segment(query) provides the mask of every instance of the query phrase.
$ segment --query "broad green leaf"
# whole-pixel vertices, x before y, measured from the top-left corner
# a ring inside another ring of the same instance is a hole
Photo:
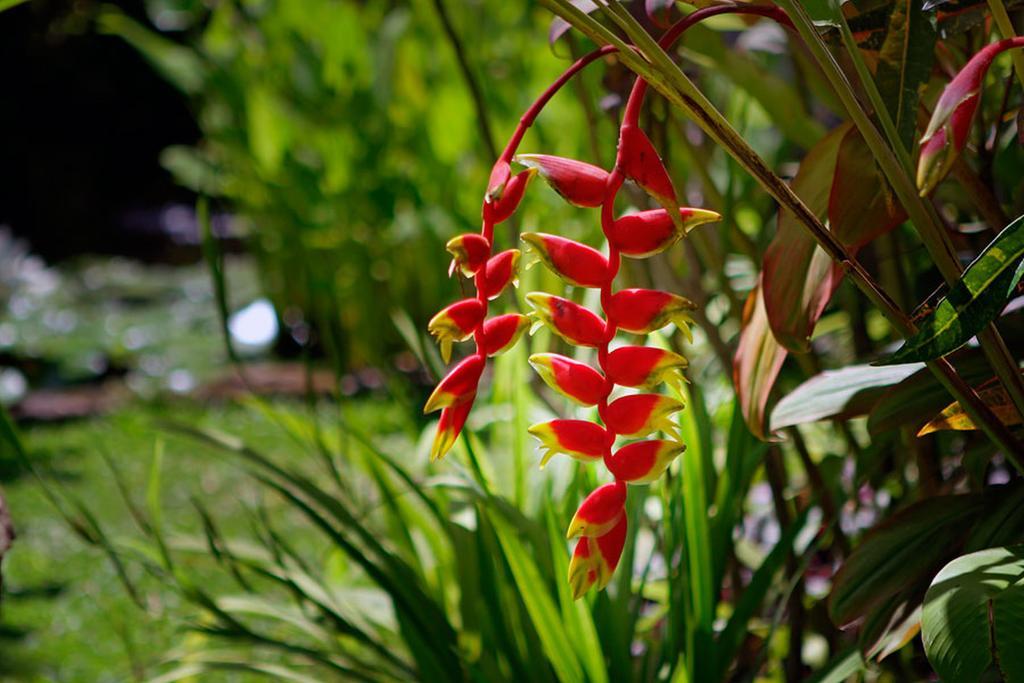
[[[888,388],[902,381],[922,368],[923,364],[909,364],[893,367],[880,367],[868,365],[857,365],[821,373],[804,382],[780,400],[771,413],[771,430],[776,431],[791,426],[836,417],[851,417],[867,413]]]
[[[750,294],[744,307],[743,324],[738,347],[733,363],[733,382],[745,421],[752,434],[763,440],[767,439],[766,428],[767,415],[766,410],[770,393],[788,353],[776,340],[770,329],[760,283]]]
[[[916,119],[920,89],[929,79],[932,69],[936,36],[934,24],[934,15],[924,11],[920,0],[897,0],[892,4],[886,36],[880,50],[876,78],[881,95],[897,128],[900,140],[908,151],[913,149],[916,127]]]
[[[1020,217],[999,233],[996,237],[966,269],[949,293],[919,325],[919,330],[893,355],[882,360],[879,364],[891,364],[926,361],[941,357],[959,348],[998,316],[1013,294],[1017,284],[1024,275],[1024,217]]]
[[[864,616],[909,586],[936,571],[945,559],[953,540],[965,531],[985,502],[984,497],[976,495],[935,496],[907,507],[872,530],[849,557],[836,577],[829,602],[830,615],[837,625],[844,626]]]
[[[994,664],[1007,683],[1019,683],[1024,680],[1024,545],[987,549],[959,557],[948,564],[936,575],[925,597],[922,618],[922,638],[929,661],[943,680],[952,683],[972,683],[980,680]]]

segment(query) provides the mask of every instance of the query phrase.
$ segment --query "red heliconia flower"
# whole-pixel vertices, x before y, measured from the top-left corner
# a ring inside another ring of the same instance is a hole
[[[558,354],[548,353],[530,355],[529,363],[547,384],[553,389],[564,396],[584,406],[597,405],[607,394],[607,385],[604,376],[590,366]]]
[[[471,277],[486,263],[491,251],[491,245],[484,236],[474,233],[469,233],[457,236],[449,241],[446,246],[447,251],[452,254],[453,259],[449,269],[449,277],[457,266],[466,277]]]
[[[670,416],[684,408],[682,402],[667,396],[658,394],[637,394],[622,397],[609,404],[603,415],[607,427],[616,434],[631,438],[641,438],[659,430],[677,436],[677,428]]]
[[[453,342],[460,342],[470,338],[478,325],[482,322],[486,312],[483,303],[476,299],[465,299],[450,305],[435,315],[428,324],[428,331],[437,338],[443,359],[447,363],[450,359]]]
[[[548,326],[558,335],[571,344],[579,346],[597,347],[605,342],[606,332],[605,321],[588,309],[564,298],[539,292],[526,294],[526,299],[534,308],[533,315]]]
[[[608,237],[610,243],[618,249],[623,255],[638,258],[647,257],[667,249],[696,226],[706,223],[718,221],[722,217],[716,212],[703,209],[680,207],[675,221],[665,209],[657,209],[624,216],[616,220]]]
[[[462,404],[473,399],[485,364],[483,356],[474,355],[466,358],[454,367],[449,373],[436,387],[424,406],[424,413],[428,413],[451,406]]]
[[[500,200],[511,177],[511,168],[509,163],[504,159],[499,159],[493,167],[489,179],[487,189],[485,195],[485,203],[493,203]]]
[[[580,207],[591,208],[600,206],[605,198],[607,180],[609,174],[604,170],[591,164],[576,160],[541,154],[520,154],[513,159],[520,164],[537,170],[545,181],[560,195],[570,203]]]
[[[658,384],[665,382],[678,390],[684,381],[680,371],[688,367],[688,361],[682,356],[674,352],[653,347],[637,346],[623,346],[609,353],[604,366],[608,378],[617,385],[640,388],[646,390],[654,389]]]
[[[929,194],[948,173],[965,145],[978,104],[985,76],[995,56],[1007,49],[1024,45],[1021,38],[1012,38],[990,44],[975,54],[947,86],[940,97],[922,139],[917,172],[917,183],[922,196]]]
[[[601,459],[611,439],[607,431],[599,425],[592,422],[581,420],[557,419],[547,422],[533,425],[527,430],[541,442],[542,458],[540,465],[542,469],[554,455],[561,453],[585,462],[592,462]]]
[[[613,454],[607,463],[609,469],[616,478],[634,484],[645,484],[653,482],[660,477],[675,458],[685,450],[685,445],[676,441],[664,440],[646,440],[632,443],[621,448]]]
[[[536,174],[536,170],[531,168],[521,172],[510,178],[503,189],[500,197],[489,203],[485,203],[485,211],[489,220],[494,224],[498,224],[509,218],[519,206],[526,189],[532,177]]]
[[[605,256],[592,247],[564,238],[543,233],[522,233],[521,238],[530,245],[531,251],[550,269],[569,284],[582,287],[599,288],[608,281],[608,262]]]
[[[677,197],[670,177],[660,157],[646,134],[639,127],[624,122],[620,130],[618,164],[620,169],[625,176],[635,182],[655,199],[664,209],[671,209],[678,205]],[[681,219],[671,214],[669,219],[677,224],[678,231],[685,233]]]
[[[521,252],[517,249],[510,249],[495,255],[488,260],[483,270],[483,275],[478,284],[480,290],[487,299],[493,299],[500,295],[509,284],[518,285],[517,268]]]
[[[505,314],[489,319],[484,323],[483,330],[482,350],[489,358],[512,348],[532,322],[528,316],[520,314]]]
[[[624,483],[618,481],[613,483],[604,484],[591,492],[579,507],[568,528],[567,537],[572,538],[578,536],[597,537],[605,535],[616,525],[624,514],[624,509],[626,498],[626,487]]]
[[[465,423],[471,409],[474,397],[472,395],[469,399],[459,404],[450,406],[442,410],[433,442],[431,447],[430,458],[432,462],[444,457],[456,441]]]
[[[689,338],[689,323],[692,322],[687,313],[696,309],[696,305],[686,298],[658,290],[642,289],[624,289],[611,296],[605,312],[616,326],[625,331],[637,334],[648,334],[674,322]]]
[[[622,515],[617,524],[606,534],[597,538],[583,537],[578,541],[569,565],[568,579],[574,600],[578,600],[591,588],[602,589],[606,587],[614,573],[620,560],[626,537],[628,524],[626,515]]]

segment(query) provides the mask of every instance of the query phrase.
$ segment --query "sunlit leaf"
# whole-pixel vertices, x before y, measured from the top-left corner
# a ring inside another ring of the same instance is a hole
[[[1024,275],[1024,217],[1020,217],[1004,228],[967,268],[949,292],[919,325],[919,330],[893,355],[882,360],[879,364],[892,364],[925,361],[941,357],[959,348],[998,316],[1014,293],[1017,284]]]
[[[1021,416],[1001,383],[995,382],[990,385],[977,391],[982,402],[990,408],[995,416],[1004,424],[1010,426],[1021,424]],[[960,403],[957,401],[950,404],[918,431],[917,435],[922,436],[936,431],[949,430],[965,431],[978,429]]]
[[[748,427],[753,434],[762,440],[766,438],[766,409],[770,393],[788,353],[776,340],[770,329],[760,284],[750,294],[744,307],[743,326],[733,364],[733,380],[739,403]]]

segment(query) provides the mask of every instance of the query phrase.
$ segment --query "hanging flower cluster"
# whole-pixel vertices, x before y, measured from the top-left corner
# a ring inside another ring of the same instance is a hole
[[[608,585],[621,556],[627,532],[626,500],[628,484],[647,484],[657,479],[684,449],[672,417],[685,407],[679,399],[657,392],[662,383],[680,388],[687,362],[681,355],[655,347],[636,345],[612,346],[618,331],[644,336],[673,323],[689,337],[689,313],[695,306],[684,297],[653,289],[612,290],[623,257],[644,258],[668,249],[695,226],[721,219],[717,212],[679,206],[674,186],[657,151],[637,123],[647,84],[638,79],[624,111],[615,164],[610,172],[581,161],[540,154],[514,155],[523,135],[554,92],[586,64],[611,51],[605,47],[579,60],[536,101],[522,121],[493,169],[483,203],[481,233],[457,236],[447,246],[453,256],[452,269],[474,279],[478,296],[454,303],[436,315],[429,325],[447,362],[453,342],[475,340],[476,352],[457,364],[438,385],[426,403],[425,412],[443,409],[430,456],[439,459],[452,447],[473,404],[486,359],[511,347],[531,324],[544,325],[571,345],[596,349],[596,366],[555,353],[535,353],[528,361],[548,386],[581,406],[596,407],[600,423],[576,419],[557,419],[528,428],[542,446],[541,467],[558,453],[586,463],[601,462],[615,479],[588,494],[571,521],[567,536],[578,539],[569,568],[569,582],[575,598]],[[569,285],[600,291],[600,313],[553,294],[536,292],[525,295],[533,310],[529,316],[510,314],[487,319],[488,303],[513,282],[520,255],[514,248],[492,256],[494,226],[513,215],[534,175],[539,175],[571,205],[599,209],[602,230],[608,244],[606,254],[590,246],[552,234],[524,233],[521,237],[532,254]],[[616,217],[613,206],[627,179],[646,191],[662,208]],[[663,40],[668,45],[688,26],[723,9],[711,8],[695,13],[668,32]],[[513,174],[513,162],[525,170]]]

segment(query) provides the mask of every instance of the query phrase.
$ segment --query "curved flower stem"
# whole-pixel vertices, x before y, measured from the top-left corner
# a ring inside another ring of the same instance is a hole
[[[821,248],[849,274],[854,282],[903,336],[910,336],[917,328],[827,228],[782,179],[778,177],[729,123],[706,97],[642,28],[629,16],[622,19],[631,38],[636,41],[640,54],[634,53],[625,42],[601,24],[566,0],[541,0],[542,4],[567,20],[600,44],[609,44],[620,48],[622,61],[654,87],[674,105],[687,112],[702,129],[744,167],[774,199],[791,211],[808,230]],[[960,402],[971,417],[994,442],[1009,455],[1017,468],[1024,474],[1024,450],[1009,430],[992,412],[956,372],[946,359],[928,362],[928,366],[947,390]]]

